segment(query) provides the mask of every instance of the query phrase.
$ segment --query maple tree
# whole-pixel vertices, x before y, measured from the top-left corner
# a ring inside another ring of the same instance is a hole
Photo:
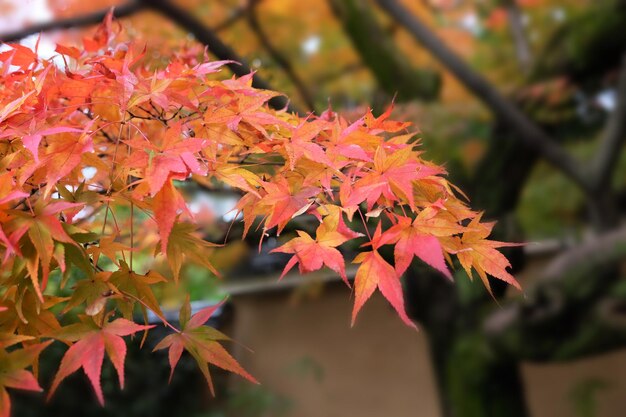
[[[623,161],[617,162],[623,146],[626,94],[626,70],[616,74],[623,52],[624,1],[554,0],[435,1],[367,0],[289,1],[115,0],[41,0],[49,5],[55,20],[37,23],[29,12],[5,17],[0,40],[34,45],[40,31],[48,33],[39,40],[39,51],[49,57],[56,41],[65,45],[78,28],[99,23],[112,3],[129,32],[151,39],[145,59],[152,69],[164,67],[179,44],[206,44],[209,53],[228,62],[228,69],[241,77],[254,69],[253,86],[290,93],[291,109],[322,110],[329,96],[347,119],[357,120],[364,111],[357,103],[371,103],[377,114],[397,93],[396,119],[415,120],[422,130],[429,158],[445,162],[450,175],[471,198],[472,206],[485,211],[484,218],[503,219],[492,232],[500,241],[519,240],[570,237],[546,268],[534,269],[535,249],[504,248],[516,275],[523,271],[533,276],[522,297],[510,297],[505,285],[489,278],[496,304],[480,284],[465,283],[462,264],[452,271],[460,285],[451,285],[436,268],[412,261],[403,278],[407,315],[425,330],[444,416],[527,416],[530,412],[519,362],[549,362],[578,359],[624,347],[624,337],[620,327],[623,293],[618,278],[623,255],[624,227],[618,229],[624,191]],[[140,275],[153,266],[164,274],[164,256],[152,257],[158,238],[142,211],[112,200],[113,220],[125,232],[85,244],[87,253],[109,272],[116,271],[115,280],[129,276],[160,281],[150,285],[157,301],[168,304],[168,294],[161,294],[161,285],[178,292],[182,290],[156,274]],[[186,227],[201,229],[204,239],[194,236],[178,259],[183,282],[207,274],[196,266],[193,275],[183,269],[184,260],[211,265],[204,250],[191,250],[224,239],[210,234],[229,225],[207,224],[202,212],[193,223],[174,223],[172,234]],[[67,295],[78,281],[86,301],[75,298],[76,305],[120,304],[90,290],[73,264],[65,288],[56,293],[59,269],[52,267],[46,292]],[[392,260],[408,240],[419,239],[405,218],[395,230],[397,242],[377,250],[397,271],[418,252],[410,250],[404,259]],[[285,243],[296,228],[301,238],[292,256],[310,239],[321,241],[308,215],[286,225],[280,241]],[[243,242],[218,250],[214,265],[223,270],[223,261],[259,237],[257,229]],[[191,194],[200,187],[188,182],[175,184],[193,211],[199,206]],[[56,343],[45,355],[39,380],[45,380],[55,352],[64,347]],[[363,237],[338,248],[340,253],[353,250],[367,238]],[[67,311],[63,324],[78,310],[67,303],[52,308]],[[288,100],[277,95],[267,104],[281,109]],[[142,225],[133,233],[139,245],[132,245],[127,232],[131,225]],[[367,235],[357,215],[349,227]],[[225,170],[247,176],[250,169],[232,166]],[[215,178],[226,184],[244,181],[217,174]],[[133,275],[126,274],[128,256],[134,256]],[[304,270],[318,263],[302,265],[297,256],[290,262]],[[9,14],[30,7],[17,1]],[[377,209],[372,211],[368,222],[375,230]],[[480,252],[495,256],[497,248],[481,247]],[[108,407],[116,407],[114,396],[107,393]],[[39,310],[24,311],[27,321]],[[124,280],[132,292],[137,281]],[[236,224],[231,234],[239,236],[241,225]],[[321,248],[305,245],[317,256]],[[383,214],[383,231],[391,225]],[[71,28],[70,33],[56,33],[56,29]],[[599,239],[587,242],[589,231]],[[118,259],[113,267],[107,253]],[[210,177],[195,175],[197,183]]]
[[[351,123],[330,108],[320,115],[301,116],[266,105],[280,93],[252,88],[252,74],[223,80],[215,75],[227,61],[210,62],[205,55],[180,51],[165,67],[154,68],[144,58],[144,46],[116,39],[118,29],[110,13],[92,36],[84,37],[82,47],[56,46],[64,66],[39,58],[37,52],[16,43],[0,54],[2,77],[0,125],[0,251],[2,259],[0,310],[0,376],[1,392],[0,415],[10,415],[10,401],[5,388],[40,390],[35,375],[28,370],[52,339],[69,344],[48,393],[52,395],[66,377],[83,367],[101,403],[105,403],[99,381],[105,352],[117,370],[120,386],[124,384],[125,337],[152,327],[134,322],[136,312],[153,311],[172,331],[155,349],[168,349],[172,373],[183,351],[190,352],[213,390],[208,363],[255,381],[219,343],[230,339],[204,324],[217,307],[205,309],[191,317],[188,302],[181,309],[178,329],[165,319],[153,290],[155,284],[180,277],[183,262],[197,262],[216,273],[207,254],[222,245],[203,240],[179,184],[195,180],[208,187],[223,184],[242,193],[236,209],[244,223],[244,235],[256,224],[264,236],[281,233],[287,224],[302,216],[315,216],[320,222],[314,236],[304,230],[275,251],[293,254],[282,275],[297,264],[303,274],[326,266],[339,274],[350,288],[341,246],[351,241],[365,248],[351,261],[359,265],[355,276],[352,320],[377,288],[407,325],[414,326],[405,312],[401,276],[415,256],[450,279],[451,256],[456,256],[470,275],[473,268],[489,289],[486,273],[516,286],[516,281],[506,270],[510,263],[495,249],[508,244],[487,240],[493,224],[481,222],[481,214],[469,209],[461,192],[446,180],[444,169],[424,159],[409,123],[390,120],[391,108],[377,118],[371,111]],[[171,271],[169,278],[143,266],[135,270],[134,251],[152,252],[154,259],[165,259]],[[395,246],[393,261],[381,256],[382,246]],[[121,210],[131,214],[122,226]],[[113,263],[104,267],[104,257]]]

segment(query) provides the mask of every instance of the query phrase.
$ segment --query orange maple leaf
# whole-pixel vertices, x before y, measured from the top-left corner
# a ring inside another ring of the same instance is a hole
[[[506,269],[510,267],[510,263],[503,254],[496,249],[502,247],[509,247],[522,245],[518,243],[510,243],[488,240],[486,238],[490,233],[495,223],[480,223],[481,215],[477,215],[467,226],[468,229],[461,238],[455,238],[450,241],[450,251],[456,254],[461,264],[471,279],[472,277],[472,268],[476,271],[490,294],[492,293],[487,274],[504,281],[516,288],[521,290],[521,286],[518,282]]]
[[[212,394],[214,395],[214,389],[208,366],[211,364],[239,375],[254,383],[259,382],[243,369],[239,364],[218,342],[231,340],[227,336],[215,329],[204,325],[221,306],[223,302],[203,309],[192,316],[188,298],[181,308],[179,318],[181,327],[180,331],[167,336],[158,343],[154,350],[169,349],[168,355],[171,370],[170,375],[170,382],[179,360],[184,350],[188,351],[197,363],[206,380]]]
[[[268,230],[278,225],[277,233],[279,234],[294,215],[307,209],[312,203],[311,197],[316,196],[321,190],[316,187],[304,187],[298,190],[292,190],[290,185],[284,177],[280,177],[274,182],[263,182],[263,187],[267,193],[259,202],[259,204],[268,207],[270,215],[265,225],[265,229]]]
[[[29,391],[43,391],[33,374],[24,368],[34,365],[41,351],[47,347],[52,341],[47,342],[28,346],[20,349],[16,349],[9,352],[0,349],[0,368],[2,371],[0,374],[0,417],[10,417],[11,413],[11,403],[6,388],[18,389]]]

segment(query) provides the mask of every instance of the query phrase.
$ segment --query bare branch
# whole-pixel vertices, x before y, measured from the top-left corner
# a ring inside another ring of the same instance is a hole
[[[298,91],[299,94],[310,111],[315,111],[315,106],[313,96],[301,78],[299,77],[290,61],[275,47],[259,21],[257,13],[257,6],[260,0],[250,0],[248,10],[247,16],[250,27],[255,33],[260,42],[270,55],[274,61],[278,64],[289,78]]]
[[[64,19],[55,20],[37,25],[33,25],[23,29],[13,32],[8,32],[0,34],[0,41],[8,43],[18,41],[30,35],[58,30],[83,27],[97,24],[102,21],[110,9],[104,9],[93,13]],[[147,6],[143,3],[136,0],[132,0],[127,3],[116,7],[113,13],[116,18],[126,17],[136,13]]]
[[[616,106],[609,119],[599,148],[595,156],[593,166],[594,170],[593,185],[596,190],[610,189],[610,185],[611,177],[618,161],[620,148],[626,139],[626,55],[623,56],[616,94],[617,98],[616,102]]]
[[[228,28],[234,24],[246,15],[248,9],[248,5],[244,5],[239,7],[232,12],[229,17],[228,17],[213,27],[213,31],[218,33]]]
[[[580,271],[584,263],[584,269],[593,268],[621,259],[626,253],[626,228],[622,228],[594,238],[590,241],[566,251],[560,255],[545,268],[541,278],[541,282],[557,280],[561,280],[573,271]]]
[[[494,114],[498,118],[517,134],[513,136],[518,138],[531,148],[539,152],[547,161],[560,170],[586,192],[590,194],[592,187],[585,174],[576,160],[554,141],[514,105],[498,92],[496,88],[479,74],[472,69],[421,21],[403,6],[395,0],[377,0],[378,5],[401,24],[428,50],[449,70],[453,73],[462,84],[477,96]]]

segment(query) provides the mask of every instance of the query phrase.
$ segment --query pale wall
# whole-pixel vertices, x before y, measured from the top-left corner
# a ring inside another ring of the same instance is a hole
[[[232,299],[235,304],[234,335],[236,340],[254,349],[254,353],[236,352],[242,363],[268,389],[293,400],[292,417],[441,417],[425,336],[404,326],[384,299],[377,294],[366,304],[355,327],[351,329],[349,321],[351,309],[350,291],[337,285],[328,285],[320,298],[304,300],[294,305],[289,292],[239,296]],[[534,417],[576,417],[569,394],[573,387],[586,379],[599,378],[607,381],[611,386],[597,394],[599,417],[626,417],[626,351],[566,365],[522,365],[522,371],[527,385],[529,406]],[[321,380],[316,379],[314,371],[306,372],[305,363],[320,367],[324,374]]]

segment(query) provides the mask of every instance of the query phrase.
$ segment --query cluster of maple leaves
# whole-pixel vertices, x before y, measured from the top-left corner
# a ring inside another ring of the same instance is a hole
[[[456,196],[461,193],[445,180],[443,168],[423,160],[408,124],[389,120],[390,110],[376,118],[370,112],[350,124],[330,109],[319,116],[302,117],[268,108],[267,101],[279,93],[252,88],[252,76],[220,80],[213,75],[224,64],[184,54],[173,56],[166,68],[151,68],[140,45],[116,42],[116,28],[110,14],[92,37],[85,38],[81,48],[58,45],[57,50],[65,65],[39,59],[37,52],[16,43],[0,55],[1,87],[0,92],[0,321],[0,417],[9,415],[10,403],[6,388],[41,390],[33,372],[39,355],[54,339],[69,345],[48,393],[52,395],[64,378],[82,367],[102,404],[104,400],[99,381],[105,351],[118,373],[120,385],[124,384],[125,337],[152,327],[133,322],[134,313],[151,311],[174,331],[155,347],[168,350],[172,373],[184,350],[196,360],[212,389],[208,363],[254,380],[219,343],[229,338],[204,324],[215,311],[213,306],[190,317],[189,303],[182,306],[178,328],[166,321],[152,288],[168,278],[153,271],[142,273],[133,270],[133,252],[140,246],[167,260],[173,280],[177,280],[186,259],[214,270],[205,251],[215,245],[202,239],[176,181],[199,181],[206,184],[223,184],[242,193],[236,208],[247,232],[256,220],[266,235],[279,234],[294,217],[315,216],[320,222],[314,236],[303,231],[275,251],[293,254],[282,275],[297,265],[303,274],[326,266],[341,276],[354,293],[353,323],[360,309],[377,288],[391,304],[405,323],[414,327],[405,312],[400,278],[415,256],[451,279],[447,263],[454,254],[470,276],[473,268],[488,288],[488,274],[518,286],[507,270],[508,261],[496,248],[507,244],[486,239],[493,227]],[[338,247],[355,240],[363,249],[352,262],[359,264],[352,287],[347,277],[343,252]],[[116,210],[131,211],[130,232],[118,226]],[[394,246],[394,261],[383,258],[378,250],[385,245]],[[346,226],[356,219],[364,225],[360,233]],[[68,297],[57,295],[67,285],[71,286]],[[144,230],[159,230],[155,240]]]

